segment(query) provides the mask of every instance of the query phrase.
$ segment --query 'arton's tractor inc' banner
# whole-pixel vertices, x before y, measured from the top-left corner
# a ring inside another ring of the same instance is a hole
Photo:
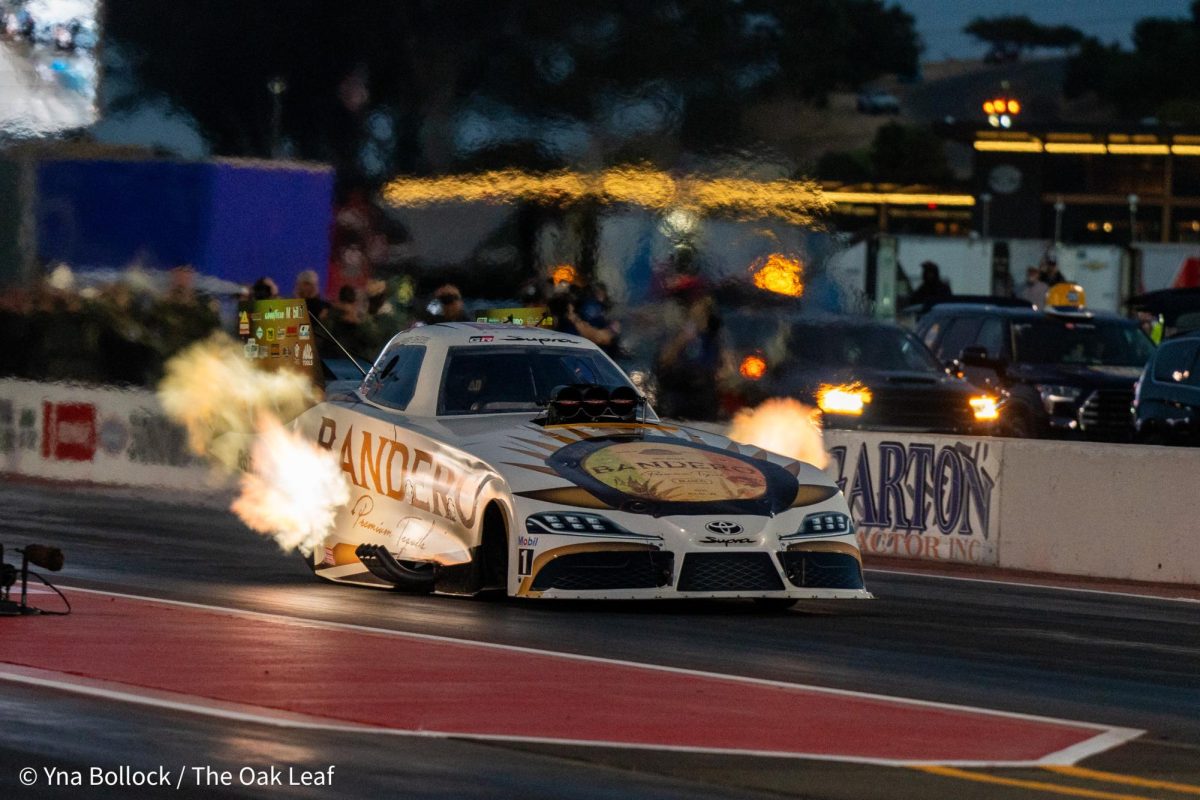
[[[981,438],[892,433],[865,433],[831,430],[824,434],[831,461],[827,468],[845,494],[855,521],[860,548],[866,553],[895,557],[996,565],[999,527],[999,478],[1003,443]]]

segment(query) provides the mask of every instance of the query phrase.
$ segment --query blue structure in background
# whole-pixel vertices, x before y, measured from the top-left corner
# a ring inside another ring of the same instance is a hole
[[[120,269],[137,262],[149,268],[168,268],[189,263],[202,273],[247,285],[267,274],[287,293],[300,270],[315,269],[324,277],[329,259],[334,177],[332,168],[284,162],[256,162],[219,159],[207,162],[124,160],[46,160],[38,164],[36,205],[38,254],[42,262],[64,261],[75,269]]]

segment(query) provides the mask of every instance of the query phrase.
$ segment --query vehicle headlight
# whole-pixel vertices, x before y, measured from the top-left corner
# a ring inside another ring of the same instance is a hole
[[[1055,414],[1055,405],[1060,404],[1074,405],[1083,391],[1077,387],[1066,385],[1038,384],[1037,388],[1046,411],[1049,414]]]
[[[818,535],[839,534],[853,532],[854,528],[852,520],[848,515],[838,512],[816,512],[808,515],[804,518],[800,530],[794,533],[784,535],[779,538],[784,541],[801,537]]]
[[[998,419],[1000,415],[996,398],[986,395],[970,397],[969,403],[973,411],[975,420],[980,421],[994,421]]]
[[[872,398],[871,392],[860,384],[846,385],[823,385],[819,388],[817,396],[818,407],[825,413],[852,415],[861,415],[866,404],[870,403]]]

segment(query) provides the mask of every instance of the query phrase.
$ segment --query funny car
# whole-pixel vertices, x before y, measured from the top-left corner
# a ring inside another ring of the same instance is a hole
[[[313,553],[310,566],[321,579],[364,586],[459,594],[497,590],[523,598],[755,598],[765,605],[784,607],[804,598],[867,598],[854,528],[844,496],[827,475],[812,465],[659,419],[624,374],[600,349],[583,338],[538,328],[456,322],[414,328],[398,334],[386,345],[361,383],[329,387],[325,400],[299,416],[295,426],[303,435],[333,453],[353,491],[325,541]]]

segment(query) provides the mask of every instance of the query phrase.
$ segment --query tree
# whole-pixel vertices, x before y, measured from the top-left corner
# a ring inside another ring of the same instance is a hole
[[[1067,49],[1080,44],[1085,38],[1080,30],[1067,25],[1046,26],[1033,22],[1028,16],[1003,16],[990,18],[976,17],[964,28],[964,32],[991,46],[988,56],[989,60],[998,59],[1016,60],[1023,51],[1036,48]]]
[[[845,151],[825,153],[816,164],[815,173],[818,178],[853,183],[865,182],[907,184],[944,184],[954,179],[946,157],[943,141],[929,127],[908,125],[892,122],[878,128],[868,151]]]
[[[903,125],[892,122],[879,128],[871,146],[871,163],[876,181],[905,184],[940,184],[952,179],[942,140],[928,127]]]
[[[128,102],[163,95],[195,117],[216,154],[264,155],[270,152],[271,102],[266,86],[275,75],[286,79],[281,129],[298,157],[334,162],[341,177],[370,184],[397,172],[429,174],[488,165],[600,167],[615,160],[649,160],[659,166],[673,167],[697,153],[749,146],[740,113],[749,102],[792,97],[818,101],[835,88],[852,88],[883,73],[914,74],[919,48],[911,15],[877,0],[712,0],[705,2],[599,0],[553,3],[532,0],[357,0],[348,4],[321,0],[206,0],[201,14],[191,4],[141,0],[105,4],[105,42],[132,59],[136,88]]]
[[[1195,123],[1200,102],[1200,85],[1193,79],[1200,69],[1200,1],[1192,3],[1192,16],[1183,18],[1144,18],[1135,25],[1133,33],[1133,51],[1128,51],[1115,44],[1105,45],[1094,39],[1085,40],[1068,65],[1064,89],[1068,96],[1075,97],[1091,92],[1114,107],[1118,115],[1129,120],[1153,116],[1165,122]]]

